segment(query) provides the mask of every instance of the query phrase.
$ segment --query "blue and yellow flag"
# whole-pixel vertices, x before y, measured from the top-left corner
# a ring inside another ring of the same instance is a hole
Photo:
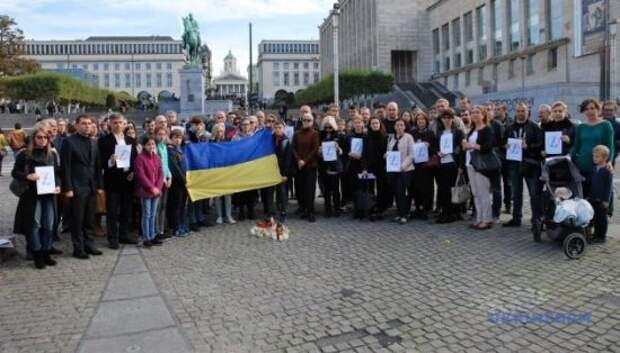
[[[241,140],[222,143],[202,143],[190,144],[185,147],[185,156],[187,163],[187,189],[192,201],[232,194],[238,192],[268,187],[279,184],[282,180],[279,169],[277,158],[274,151],[274,144],[271,130],[263,129],[252,136]]]

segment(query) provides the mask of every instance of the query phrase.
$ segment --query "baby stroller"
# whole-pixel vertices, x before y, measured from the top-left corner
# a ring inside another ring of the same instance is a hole
[[[568,219],[560,223],[554,222],[554,217],[556,209],[564,199],[572,199],[574,200],[583,198],[582,183],[584,179],[569,157],[564,156],[550,158],[543,164],[541,179],[544,183],[542,199],[542,218],[532,229],[534,241],[541,242],[541,235],[544,231],[550,240],[562,243],[563,250],[566,256],[572,259],[577,259],[585,254],[588,234],[590,234],[588,224],[581,226],[577,226],[574,221]]]

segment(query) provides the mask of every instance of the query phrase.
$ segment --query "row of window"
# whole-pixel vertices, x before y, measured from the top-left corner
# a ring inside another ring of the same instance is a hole
[[[293,81],[290,80],[291,76],[290,72],[285,72],[280,75],[280,72],[274,70],[272,79],[274,86],[300,86],[300,76],[301,76],[299,72],[294,72],[292,75]],[[310,79],[310,72],[304,72],[302,78],[303,76],[303,85],[306,86],[311,84]],[[319,80],[319,72],[313,72],[313,79],[312,83],[317,83]],[[282,83],[280,80],[281,75],[283,79]]]
[[[23,50],[26,55],[100,55],[123,54],[179,54],[183,52],[182,44],[172,43],[128,43],[124,44],[102,43],[57,44],[32,44],[28,43],[23,45]]]
[[[510,53],[516,51],[521,47],[520,26],[520,16],[524,16],[526,24],[526,46],[532,46],[540,44],[542,40],[540,35],[541,19],[540,13],[543,5],[545,10],[545,24],[548,41],[560,39],[562,35],[562,14],[563,0],[490,0],[489,6],[483,5],[475,9],[475,32],[474,28],[474,11],[470,11],[459,17],[433,30],[432,34],[433,46],[433,51],[435,55],[434,71],[438,72],[471,64],[477,61],[484,61],[488,58],[487,35],[491,34],[492,42],[491,55],[495,57],[503,55],[504,23],[508,24],[506,29],[508,44],[507,48]],[[524,2],[524,14],[520,13],[520,1]],[[477,46],[477,58],[473,53]],[[449,56],[451,47],[453,55]],[[464,40],[464,48],[461,47]]]
[[[105,73],[102,80],[99,81],[103,83],[103,87],[107,88],[111,88],[111,78],[113,78],[113,82],[114,88],[119,88],[124,85],[125,88],[130,88],[132,84],[132,76],[130,73],[126,73],[122,76],[118,73],[112,75],[107,73]],[[157,87],[159,88],[164,87],[163,81],[164,77],[162,73],[157,73],[154,75],[150,73],[144,74],[145,88]],[[135,73],[133,79],[134,87],[141,88],[143,80],[142,79],[143,75],[140,73]],[[173,77],[172,73],[166,73],[165,80],[166,85],[165,86],[169,88],[173,86]],[[121,77],[124,78],[121,82]]]
[[[319,54],[319,44],[290,43],[266,43],[259,46],[261,53],[267,53],[300,54]]]
[[[289,65],[289,62],[273,62],[273,70],[279,70],[281,66],[283,70],[288,70],[292,66],[294,70],[298,70],[300,67],[300,63],[298,62],[293,62],[292,65]],[[308,70],[310,67],[310,62],[304,62],[302,63],[303,69]],[[320,62],[316,61],[312,63],[312,65],[313,69],[318,70],[319,68],[319,63]]]
[[[507,80],[516,78],[516,69],[523,65],[522,69],[527,76],[535,75],[535,66],[534,64],[535,54],[530,54],[524,59],[519,59],[515,58],[510,60],[508,63]],[[551,48],[547,54],[547,70],[549,71],[557,69],[558,65],[558,48]],[[491,80],[496,86],[499,81],[499,64],[494,64],[493,67]],[[465,87],[469,87],[471,84],[471,70],[464,71]],[[460,82],[460,74],[453,76],[453,89],[458,91]],[[478,85],[481,85],[485,79],[484,76],[484,70],[482,68],[478,70]],[[448,75],[444,79],[444,84],[448,86]],[[482,92],[486,94],[491,92]],[[522,63],[518,61],[523,60]]]
[[[103,71],[109,71],[111,67],[115,71],[120,71],[122,66],[126,72],[127,71],[131,70],[131,63],[127,62],[122,64],[120,63],[92,63],[92,71],[97,71],[102,67]],[[144,64],[144,68],[148,71],[153,69],[161,71],[165,64],[160,62],[156,63],[138,63],[134,63],[134,70],[142,70],[142,64]],[[87,63],[78,64],[80,63],[71,63],[70,66],[63,63],[57,63],[57,68],[62,69],[67,68],[71,68],[76,69],[81,68],[88,71],[91,65]],[[166,70],[172,70],[173,64],[168,62],[165,65]]]

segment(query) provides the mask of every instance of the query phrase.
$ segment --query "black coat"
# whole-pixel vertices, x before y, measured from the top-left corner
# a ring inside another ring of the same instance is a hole
[[[168,163],[172,176],[172,180],[173,184],[185,186],[187,184],[186,179],[187,166],[183,150],[183,148],[179,149],[174,145],[167,145],[168,157]]]
[[[544,151],[545,147],[546,136],[545,132],[555,132],[560,131],[564,135],[568,136],[570,141],[567,143],[562,140],[562,155],[569,155],[575,136],[575,127],[571,121],[567,118],[560,121],[551,121],[541,125],[542,134],[543,142],[542,146],[541,151]]]
[[[520,138],[524,140],[527,146],[527,147],[523,152],[523,162],[534,164],[539,163],[542,159],[541,152],[544,146],[543,136],[540,128],[537,124],[530,120],[528,120],[524,123],[520,124],[515,120],[512,125],[507,127],[504,138],[503,145],[507,145],[508,138]]]
[[[351,151],[351,142],[353,138],[359,138],[363,141],[365,140],[367,135],[364,133],[357,133],[353,132],[347,135],[343,146],[343,154],[347,160],[345,172],[357,178],[357,174],[361,173],[363,170],[362,160],[360,155],[360,159],[355,159],[350,157],[349,154]],[[362,146],[362,155],[363,151],[364,146]]]
[[[115,152],[115,147],[117,143],[115,136],[113,134],[109,134],[102,137],[98,140],[98,147],[101,158],[101,164],[103,171],[103,183],[105,191],[120,192],[132,192],[131,187],[132,183],[127,180],[129,174],[133,172],[134,165],[134,161],[137,155],[137,152],[134,139],[125,135],[124,138],[126,144],[132,147],[130,161],[130,166],[127,171],[113,166],[109,166],[108,162],[110,158]]]
[[[363,146],[362,165],[363,169],[376,176],[385,174],[385,161],[384,157],[387,150],[388,136],[375,131],[369,131],[364,140]]]
[[[281,176],[286,177],[293,177],[296,171],[296,166],[295,161],[293,155],[292,146],[290,140],[284,135],[278,140],[275,135],[273,135],[275,150],[276,155]]]
[[[94,195],[97,189],[102,189],[102,183],[99,151],[95,140],[78,134],[74,134],[67,138],[63,143],[61,153],[62,188],[64,192],[73,191],[74,196],[81,195]]]
[[[424,142],[429,143],[428,153],[430,158],[437,154],[439,148],[438,141],[436,136],[430,128],[421,129],[415,128],[410,131],[410,133],[414,139],[415,143]],[[418,163],[414,162],[416,166],[425,165],[428,162]]]
[[[17,154],[14,166],[11,174],[13,178],[22,181],[26,181],[28,188],[19,199],[15,215],[13,233],[30,236],[32,232],[36,203],[37,198],[52,198],[54,201],[54,215],[57,211],[56,200],[56,195],[52,194],[46,195],[37,195],[37,191],[36,182],[27,180],[26,176],[35,172],[35,167],[46,166],[54,166],[56,186],[60,186],[60,171],[57,154],[53,152],[49,159],[44,152],[35,150],[32,157],[28,159],[26,150],[24,149]]]

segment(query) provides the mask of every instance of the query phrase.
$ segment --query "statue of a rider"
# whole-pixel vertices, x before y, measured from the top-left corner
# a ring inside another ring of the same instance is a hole
[[[185,50],[186,56],[186,61],[191,65],[200,65],[199,49],[201,45],[201,41],[199,28],[198,24],[191,13],[188,16],[183,18],[184,32],[182,36],[183,46]]]

